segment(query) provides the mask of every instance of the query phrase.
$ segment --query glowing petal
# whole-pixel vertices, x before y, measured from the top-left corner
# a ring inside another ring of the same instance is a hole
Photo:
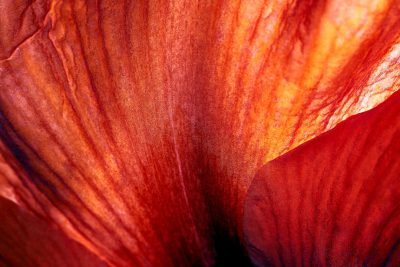
[[[143,266],[209,265],[213,263],[212,225],[218,225],[235,233],[241,231],[243,200],[255,172],[262,164],[309,139],[329,129],[351,114],[371,108],[397,90],[396,78],[375,89],[375,82],[397,43],[400,29],[396,1],[349,1],[346,7],[339,1],[192,1],[22,1],[2,0],[0,28],[0,91],[2,170],[0,193],[39,215],[48,217],[66,233],[112,264]],[[389,71],[395,77],[399,69],[395,66]],[[378,91],[379,95],[371,102],[369,96]]]
[[[213,18],[205,55],[205,63],[201,94],[202,116],[200,122],[202,134],[205,138],[202,145],[206,172],[205,178],[209,201],[215,209],[213,216],[230,225],[241,222],[243,200],[257,169],[267,162],[312,138],[330,129],[351,115],[370,109],[383,101],[399,88],[398,77],[400,69],[396,54],[400,34],[399,1],[367,1],[357,0],[344,2],[339,0],[327,1],[256,1],[220,1]],[[388,77],[384,84],[381,77]]]

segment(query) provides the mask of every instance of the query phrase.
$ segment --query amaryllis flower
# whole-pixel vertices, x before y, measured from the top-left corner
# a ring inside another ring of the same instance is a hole
[[[238,0],[117,0],[0,0],[0,266],[252,266],[400,266],[400,97],[398,76],[400,72],[400,1],[396,0],[269,0],[242,1]]]

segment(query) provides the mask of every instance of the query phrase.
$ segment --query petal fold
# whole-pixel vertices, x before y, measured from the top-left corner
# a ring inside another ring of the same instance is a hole
[[[14,0],[2,0],[0,3],[0,10],[1,14],[0,21],[0,61],[10,57],[18,47],[35,35],[40,30],[44,23],[47,14],[50,9],[51,0],[40,0],[36,1],[20,0],[12,1]]]

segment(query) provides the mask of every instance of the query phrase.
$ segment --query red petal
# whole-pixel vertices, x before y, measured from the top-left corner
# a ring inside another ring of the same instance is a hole
[[[44,0],[30,1],[24,0],[2,0],[0,4],[0,10],[1,14],[0,23],[0,60],[3,60],[11,56],[17,48],[37,33],[43,25],[43,22],[50,8],[50,0]]]
[[[35,267],[81,267],[83,266],[104,267],[108,266],[81,245],[70,239],[59,231],[51,227],[45,222],[36,218],[7,199],[0,197],[0,234],[1,238],[0,247],[0,266],[8,267],[12,266]]]
[[[196,84],[191,78],[196,69],[190,68],[194,52],[189,52],[191,32],[184,30],[194,26],[195,22],[180,21],[181,14],[197,14],[196,6],[142,1],[52,1],[47,15],[41,23],[41,28],[27,39],[5,59],[0,62],[0,75],[1,137],[4,144],[2,154],[7,164],[7,179],[3,184],[14,190],[7,196],[14,195],[17,202],[50,222],[59,226],[63,231],[112,263],[119,266],[149,266],[210,265],[212,251],[208,218],[197,174],[197,142],[193,127],[195,107],[190,102],[192,92],[185,93]]]
[[[331,127],[349,115],[374,106],[398,88],[395,79],[385,82],[381,93],[370,103],[370,96],[378,90],[373,86],[378,65],[384,65],[396,44],[400,27],[399,12],[394,1],[378,0],[364,7],[357,1],[350,1],[344,9],[341,1],[254,1],[250,4],[240,1],[42,1],[3,1],[7,7],[1,16],[8,23],[1,23],[0,102],[3,129],[4,155],[8,177],[2,192],[37,214],[58,225],[69,235],[113,263],[121,265],[153,265],[172,266],[197,263],[211,264],[213,251],[209,215],[211,209],[214,224],[221,224],[236,232],[240,227],[244,197],[254,174],[261,164]],[[35,19],[27,29],[21,22]]]
[[[245,231],[249,249],[255,262],[262,266],[345,266],[399,266],[400,260],[400,92],[373,110],[355,116],[344,122],[334,129],[269,163],[259,171],[249,191],[246,204],[245,221]]]
[[[203,152],[206,186],[211,205],[216,209],[213,215],[220,221],[241,222],[243,200],[257,169],[267,162],[308,140],[330,129],[349,116],[369,109],[380,103],[399,88],[398,76],[399,70],[398,60],[399,54],[400,13],[397,1],[375,1],[351,0],[343,4],[342,0],[319,1],[256,1],[249,3],[245,1],[221,1],[212,21],[211,33],[205,51],[205,73],[201,78],[201,99],[202,115],[200,123],[204,138]]]

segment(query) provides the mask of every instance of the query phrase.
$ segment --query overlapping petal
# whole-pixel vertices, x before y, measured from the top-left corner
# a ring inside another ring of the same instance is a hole
[[[240,236],[244,197],[256,171],[261,165],[309,139],[333,127],[348,116],[370,108],[381,102],[398,89],[397,74],[398,43],[400,29],[398,1],[349,1],[344,8],[341,1],[107,1],[3,1],[0,5],[2,15],[0,53],[0,91],[2,171],[0,193],[61,229],[111,264],[121,266],[173,266],[210,265],[214,260],[215,249],[212,241],[214,224]]]
[[[214,31],[208,64],[207,97],[204,105],[208,107],[204,113],[206,124],[202,127],[208,137],[205,143],[207,159],[216,157],[215,163],[211,162],[210,191],[215,191],[213,201],[220,204],[226,212],[217,212],[227,217],[241,218],[241,206],[248,187],[258,168],[268,161],[331,128],[352,114],[367,110],[380,103],[398,89],[399,25],[399,1],[310,1],[250,1],[230,1],[222,3],[213,22]]]
[[[398,266],[400,262],[400,138],[400,93],[396,93],[384,103],[372,110],[355,116],[342,123],[334,129],[268,163],[262,168],[253,182],[246,202],[245,223],[245,232],[250,252],[255,262],[260,266]]]

